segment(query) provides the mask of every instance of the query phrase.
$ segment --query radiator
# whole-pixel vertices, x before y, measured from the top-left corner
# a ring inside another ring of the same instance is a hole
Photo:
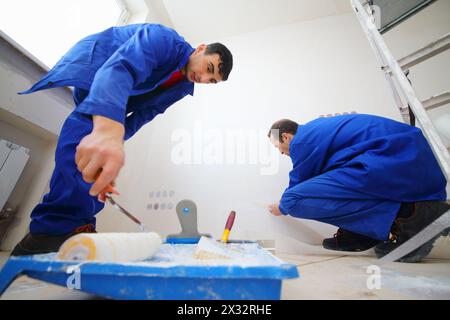
[[[29,150],[23,147],[9,142],[4,140],[0,139],[0,209],[2,209],[12,192],[19,178],[22,173],[27,162],[29,158]]]

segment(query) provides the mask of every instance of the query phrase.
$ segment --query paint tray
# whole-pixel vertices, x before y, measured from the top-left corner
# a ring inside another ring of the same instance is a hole
[[[18,275],[26,275],[32,278],[67,287],[72,286],[79,290],[102,297],[116,299],[148,299],[153,300],[164,299],[168,300],[213,299],[238,300],[264,299],[275,300],[280,299],[282,280],[295,278],[299,277],[296,265],[287,264],[274,256],[256,243],[228,244],[241,253],[239,257],[231,259],[196,259],[192,256],[196,248],[196,244],[169,244],[165,243],[154,257],[148,260],[131,263],[116,263],[59,261],[55,259],[56,253],[21,257],[11,257],[0,272],[0,296]]]

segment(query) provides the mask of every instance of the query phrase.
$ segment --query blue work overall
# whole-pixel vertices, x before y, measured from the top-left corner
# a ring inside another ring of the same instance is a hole
[[[289,185],[282,196],[279,207],[281,212],[298,218],[311,219],[329,224],[379,240],[386,240],[401,203],[432,200],[446,200],[446,180],[421,130],[415,127],[381,117],[362,115],[348,115],[317,119],[299,127],[290,144],[290,154],[293,164]]]
[[[30,233],[35,234],[57,235],[69,233],[78,227],[87,224],[95,224],[95,216],[105,205],[87,193],[92,185],[84,181],[75,163],[76,148],[83,137],[91,133],[93,126],[92,115],[100,115],[122,123],[125,128],[125,140],[129,139],[145,124],[149,122],[157,115],[162,113],[173,104],[187,95],[193,95],[194,83],[184,80],[166,89],[160,89],[159,85],[167,80],[171,74],[186,65],[194,49],[172,29],[160,25],[150,24],[138,24],[121,27],[114,27],[82,39],[37,83],[30,89],[20,93],[25,94],[56,87],[69,86],[74,87],[75,109],[64,122],[58,141],[55,156],[55,167],[50,182],[50,191],[34,209],[31,214]]]

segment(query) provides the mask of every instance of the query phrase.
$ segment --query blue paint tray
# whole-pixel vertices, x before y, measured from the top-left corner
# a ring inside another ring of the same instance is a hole
[[[299,277],[296,265],[286,264],[255,243],[229,244],[239,251],[239,259],[222,260],[193,259],[193,254],[197,245],[191,244],[169,244],[165,243],[153,258],[144,261],[131,263],[117,263],[60,261],[55,259],[56,253],[22,257],[11,257],[0,272],[0,296],[18,275],[22,275],[63,286],[76,285],[76,289],[106,298],[121,299],[148,299],[153,300],[164,299],[168,300],[213,299],[238,300],[265,299],[275,300],[280,299],[282,280]]]

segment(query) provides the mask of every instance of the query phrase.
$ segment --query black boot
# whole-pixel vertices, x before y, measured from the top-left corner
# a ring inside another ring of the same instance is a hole
[[[35,235],[28,233],[15,247],[11,253],[11,256],[21,256],[39,254],[43,254],[53,252],[57,252],[62,244],[70,237],[79,233],[95,233],[95,228],[93,224],[88,224],[77,228],[72,232],[67,234],[61,235]]]
[[[354,252],[363,251],[367,250],[373,247],[381,241],[366,236],[355,233],[339,228],[336,234],[334,234],[333,238],[327,238],[323,240],[323,247],[330,250],[345,251]]]
[[[405,218],[401,217],[397,218],[394,222],[391,229],[391,238],[387,241],[378,244],[375,248],[375,252],[378,258],[380,258],[392,251],[421,231],[444,213],[450,209],[450,205],[445,202],[433,201],[417,202],[415,208],[411,215]],[[437,235],[427,242],[407,255],[396,261],[399,262],[419,262],[428,255],[431,251],[435,242],[441,235],[445,236],[449,234],[450,228]]]

